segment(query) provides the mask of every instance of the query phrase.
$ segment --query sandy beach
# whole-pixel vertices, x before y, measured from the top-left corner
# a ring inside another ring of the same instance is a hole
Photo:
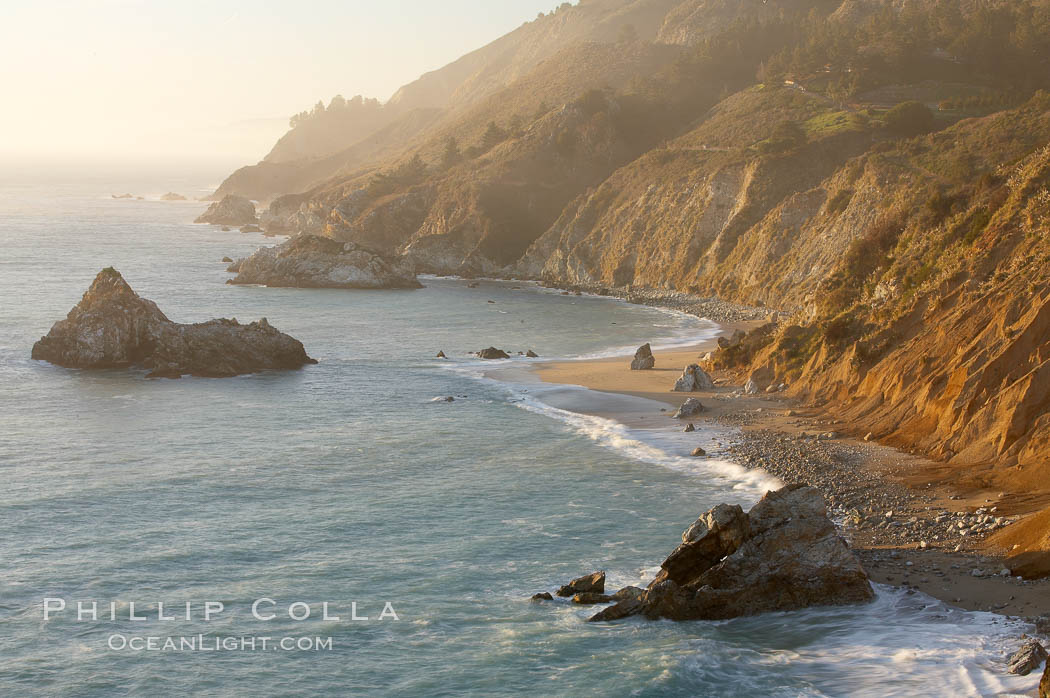
[[[571,410],[611,418],[632,426],[665,427],[672,423],[670,414],[689,397],[698,397],[708,410],[692,422],[737,427],[738,438],[714,456],[724,456],[750,468],[762,468],[785,482],[805,482],[822,490],[830,510],[874,581],[917,590],[965,610],[991,611],[1032,621],[1044,635],[1050,632],[1050,580],[1027,581],[1009,575],[1001,557],[988,554],[982,545],[983,539],[1019,518],[999,511],[988,493],[959,493],[915,475],[936,470],[933,462],[874,443],[835,434],[835,416],[801,408],[781,394],[744,395],[736,377],[714,373],[715,391],[677,394],[670,389],[686,367],[717,347],[717,337],[694,346],[653,352],[657,364],[653,370],[631,371],[629,357],[539,363],[530,368],[534,378],[549,383],[580,386],[607,394],[608,398],[584,403],[577,394]],[[739,322],[722,324],[719,336],[731,336],[736,329],[748,330],[760,322]]]

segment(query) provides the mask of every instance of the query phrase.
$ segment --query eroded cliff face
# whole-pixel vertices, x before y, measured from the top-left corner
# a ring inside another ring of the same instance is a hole
[[[1050,446],[1050,286],[1050,249],[1045,238],[1050,229],[1050,150],[1042,148],[1005,172],[1006,201],[968,248],[954,250],[934,277],[913,295],[890,300],[872,320],[872,329],[855,343],[838,349],[825,342],[807,363],[795,383],[795,392],[811,400],[833,403],[842,414],[888,442],[928,454],[968,473],[966,481],[976,487],[998,487],[1009,493],[1034,493],[1050,490],[1050,464],[1045,457]],[[879,303],[873,289],[868,305]],[[853,310],[862,317],[866,307]]]
[[[963,486],[999,489],[1020,501],[1050,493],[1050,463],[1045,458],[1050,441],[1050,223],[1050,148],[1040,145],[1050,139],[1050,98],[1040,95],[1018,110],[963,122],[943,132],[869,152],[850,161],[815,188],[790,196],[747,234],[763,243],[739,249],[728,260],[737,279],[749,273],[768,284],[770,297],[797,301],[798,311],[792,321],[757,334],[744,349],[723,352],[714,361],[788,383],[792,394],[846,419],[859,432],[945,462],[941,476]],[[752,297],[747,285],[722,285],[727,296]]]

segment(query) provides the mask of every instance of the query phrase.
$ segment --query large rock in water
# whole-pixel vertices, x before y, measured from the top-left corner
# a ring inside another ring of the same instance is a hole
[[[239,226],[257,223],[255,204],[245,197],[230,194],[224,197],[221,201],[212,203],[204,213],[196,219],[195,223],[213,224],[231,226]]]
[[[706,391],[714,389],[714,383],[708,374],[697,364],[691,364],[684,370],[683,374],[674,385],[672,391],[677,392],[685,392]]]
[[[631,364],[631,370],[648,370],[654,368],[655,364],[655,359],[652,353],[650,344],[648,343],[638,349]]]
[[[275,329],[265,319],[243,326],[235,320],[219,319],[197,324],[180,324],[170,321],[152,301],[139,297],[116,270],[108,268],[100,272],[77,306],[32,348],[32,358],[71,368],[95,369],[140,366],[151,370],[150,377],[178,377],[185,375],[208,377],[226,377],[273,369],[296,369],[316,362],[308,356],[299,341]]]
[[[350,242],[343,243],[329,238],[310,235],[301,235],[274,247],[262,248],[249,257],[237,262],[229,271],[237,271],[238,276],[227,283],[234,284],[256,284],[274,287],[367,289],[406,288],[423,288],[412,269],[402,262],[383,257]]]
[[[1039,687],[1039,694],[1040,698],[1050,698],[1050,661],[1048,661],[1045,668]]]
[[[739,507],[719,505],[702,516],[683,534],[683,543],[662,563],[660,572],[642,597],[616,604],[590,618],[594,621],[612,620],[633,615],[679,620],[724,619],[776,611],[789,611],[817,605],[839,605],[869,602],[875,597],[866,572],[828,518],[823,497],[813,487],[792,484],[776,492],[770,492],[745,515]]]

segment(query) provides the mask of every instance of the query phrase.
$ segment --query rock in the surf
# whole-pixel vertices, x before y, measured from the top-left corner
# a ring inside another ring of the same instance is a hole
[[[605,594],[593,592],[582,592],[574,595],[571,601],[575,604],[582,605],[591,605],[611,602],[613,600],[611,596]]]
[[[694,457],[699,457],[706,456],[706,451],[701,447],[697,447],[692,450],[691,455]]]
[[[1008,671],[1013,674],[1024,676],[1041,667],[1047,660],[1048,655],[1046,650],[1037,640],[1029,639],[1024,643],[1020,649],[1008,658]]]
[[[220,201],[212,203],[204,213],[196,219],[194,223],[214,224],[226,226],[239,226],[257,223],[255,204],[245,197],[231,194],[226,196]]]
[[[1048,660],[1039,687],[1039,694],[1040,698],[1050,698],[1050,660]]]
[[[649,370],[654,368],[655,364],[655,359],[652,353],[650,344],[646,343],[637,350],[630,366],[631,370]]]
[[[691,364],[684,370],[683,374],[676,382],[672,390],[675,392],[692,392],[713,390],[714,386],[713,382],[709,375],[697,364]]]
[[[140,366],[151,370],[149,377],[177,378],[183,375],[207,377],[225,377],[276,369],[297,369],[316,362],[308,356],[299,341],[273,328],[265,319],[243,326],[235,320],[221,319],[195,324],[181,324],[170,321],[154,302],[139,297],[115,269],[107,268],[100,272],[77,306],[32,348],[32,358],[71,368],[96,369]]]
[[[477,356],[482,359],[487,360],[508,359],[511,357],[504,351],[494,347],[489,347],[477,353]]]
[[[531,349],[526,351],[525,356],[528,358],[539,358],[539,355],[532,350]]]
[[[591,593],[604,594],[605,587],[606,575],[604,571],[600,571],[574,579],[563,586],[556,592],[558,597],[571,597],[581,593]]]
[[[553,600],[553,596],[548,592],[543,592],[535,594],[530,599],[535,602],[540,601],[548,601]]]
[[[263,248],[237,263],[238,276],[227,283],[234,284],[248,284],[275,287],[310,288],[371,289],[422,288],[413,270],[400,260],[387,258],[369,251],[354,243],[345,243],[319,236],[301,235],[274,247]]]
[[[871,601],[875,596],[866,573],[827,515],[824,499],[816,489],[805,485],[792,485],[768,494],[745,515],[739,506],[719,505],[702,516],[683,535],[683,543],[661,564],[661,570],[641,598],[623,601],[591,617],[592,621],[612,620],[632,615],[679,620],[720,619],[805,608],[810,606],[855,604]]]
[[[706,409],[700,401],[695,398],[688,398],[673,415],[673,418],[680,419],[698,416],[703,413]]]

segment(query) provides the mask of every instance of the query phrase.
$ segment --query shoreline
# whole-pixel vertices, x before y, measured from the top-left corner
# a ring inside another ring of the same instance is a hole
[[[695,393],[674,393],[671,388],[686,366],[717,347],[717,338],[763,324],[770,311],[764,311],[761,319],[718,321],[715,336],[692,346],[653,351],[657,364],[653,370],[630,371],[628,357],[537,362],[524,369],[541,383],[578,386],[609,395],[647,399],[668,407],[640,413],[635,404],[629,409],[616,409],[616,400],[603,400],[592,408],[579,403],[572,411],[608,418],[633,427],[684,426],[687,421],[738,430],[732,442],[709,456],[726,458],[749,470],[759,468],[785,482],[804,482],[815,486],[825,496],[830,513],[874,582],[924,593],[949,605],[968,611],[988,611],[1034,623],[1039,633],[1050,636],[1050,579],[1027,581],[1004,574],[1003,558],[978,549],[983,537],[1020,518],[1003,516],[979,495],[963,499],[945,487],[914,477],[934,462],[880,444],[848,438],[833,432],[837,420],[779,394],[745,395],[730,375],[714,372],[715,390]],[[708,410],[692,420],[671,421],[670,413],[689,397],[698,397]]]

